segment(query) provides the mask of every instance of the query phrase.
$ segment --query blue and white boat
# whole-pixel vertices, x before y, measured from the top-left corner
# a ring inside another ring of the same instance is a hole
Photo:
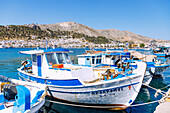
[[[153,50],[153,54],[157,56],[158,57],[169,57],[170,55],[170,47],[157,47],[157,48]]]
[[[121,62],[130,62],[141,61],[146,62],[147,66],[147,70],[146,72],[147,78],[151,78],[150,74],[154,76],[155,75],[162,75],[162,74],[165,70],[169,68],[170,65],[167,63],[165,58],[163,59],[158,58],[156,55],[146,55],[142,54],[137,51],[130,51],[126,50],[126,52],[119,51],[119,53],[122,53],[120,54],[125,53],[123,54],[127,53],[125,54],[129,53],[126,57],[122,57],[120,58],[124,61]],[[113,51],[110,50],[106,52],[114,52],[113,54],[117,52]],[[110,61],[112,60],[111,57],[113,56],[109,55],[111,56],[109,60],[109,58],[106,58]],[[130,60],[129,59],[129,57],[133,57]],[[126,60],[127,58],[128,60]],[[113,63],[112,64],[113,66]],[[146,76],[145,77],[146,79]]]
[[[0,90],[1,88],[0,95],[0,112],[3,113],[33,113],[38,112],[39,109],[44,105],[45,101],[45,97],[46,93],[45,90],[46,86],[42,84],[32,83],[24,81],[22,81],[5,77],[5,76],[0,75]]]
[[[52,97],[56,99],[62,103],[68,105],[83,107],[97,108],[118,109],[125,109],[131,105],[134,101],[138,94],[142,85],[143,78],[145,74],[146,68],[146,63],[141,62],[137,62],[137,68],[131,73],[123,73],[115,74],[113,70],[103,69],[99,69],[95,70],[90,66],[74,65],[71,61],[67,49],[58,48],[56,49],[42,50],[38,50],[22,51],[19,53],[23,54],[30,54],[32,59],[27,61],[23,62],[23,66],[21,66],[18,70],[20,77],[26,80],[30,81],[34,81],[38,83],[45,84],[48,86],[48,93],[47,95]]]
[[[107,68],[114,69],[118,72],[122,71],[121,65],[123,65],[123,67],[126,67],[125,70],[127,72],[137,68],[137,66],[135,62],[136,61],[138,60],[132,60],[130,59],[131,55],[130,52],[125,52],[119,51],[113,52],[109,51],[111,52],[94,51],[89,51],[85,54],[79,55],[77,55],[78,59],[78,64],[83,65],[89,65],[95,68],[99,68],[103,67],[102,68],[106,67]],[[148,67],[144,77],[143,83],[148,85],[151,81],[153,76],[150,74],[149,69]],[[128,67],[130,68],[127,68],[127,62],[129,62],[129,66]],[[119,67],[118,69],[118,65],[119,63]],[[154,70],[151,71],[155,72]]]
[[[138,60],[144,61],[148,64],[147,65],[148,70],[150,68],[149,72],[153,74],[151,75],[162,75],[162,74],[165,70],[169,68],[170,65],[168,64],[166,59],[165,58],[161,59],[159,58],[155,55],[144,55],[138,52],[134,51],[132,51],[131,54],[132,55],[136,58],[138,58]]]

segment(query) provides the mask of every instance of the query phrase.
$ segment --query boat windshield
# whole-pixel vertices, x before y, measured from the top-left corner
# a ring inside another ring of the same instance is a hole
[[[71,63],[68,53],[63,53],[66,61],[66,63]]]
[[[101,63],[101,56],[97,56],[96,63],[97,64]]]
[[[57,63],[55,57],[53,53],[48,53],[50,54],[46,54],[47,61],[49,65],[52,65]]]
[[[56,54],[59,64],[61,64],[65,63],[62,53],[56,53]]]
[[[92,60],[92,64],[95,64],[95,57],[93,55]]]

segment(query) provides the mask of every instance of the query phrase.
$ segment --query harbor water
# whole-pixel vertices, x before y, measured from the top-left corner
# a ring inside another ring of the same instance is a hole
[[[69,106],[63,105],[56,103],[57,101],[52,102],[48,101],[53,99],[47,98],[47,101],[43,107],[41,108],[39,112],[50,113],[84,113],[88,112],[99,113],[141,113],[153,113],[155,110],[158,104],[159,103],[155,103],[144,105],[133,107],[127,108],[126,110],[120,111],[114,111],[102,109],[98,109],[82,108]],[[7,49],[0,49],[0,75],[3,75],[12,78],[19,79],[19,76],[17,70],[21,65],[21,62],[27,59],[30,59],[30,56],[20,54],[19,51],[31,50],[33,48],[9,48]],[[154,96],[156,91],[152,89],[147,87],[142,87],[135,101],[132,105],[146,103],[161,99],[161,98],[163,96],[159,95],[156,97]],[[150,84],[150,86],[151,86],[158,89],[163,88],[165,89],[160,89],[166,91],[167,91],[169,87],[165,87],[170,84],[170,68],[163,73],[163,78],[157,77],[159,78],[153,78]],[[70,49],[70,55],[74,61],[74,63],[77,63],[77,60],[76,55],[79,55],[85,52],[85,49]],[[167,59],[170,64],[170,60],[168,57]],[[148,54],[148,52],[140,51],[142,52]]]

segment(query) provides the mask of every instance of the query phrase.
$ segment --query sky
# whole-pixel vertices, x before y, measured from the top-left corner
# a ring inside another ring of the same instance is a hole
[[[130,31],[140,35],[146,36],[152,38],[170,40],[170,0],[0,0],[0,25],[19,25],[35,23],[42,24],[50,24],[55,23],[72,21],[78,23],[86,25],[95,29],[116,29],[126,31]]]

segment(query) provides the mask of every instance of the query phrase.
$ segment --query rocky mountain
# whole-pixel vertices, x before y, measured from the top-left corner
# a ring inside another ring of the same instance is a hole
[[[114,29],[108,29],[106,30],[97,30],[99,33],[108,38],[117,40],[128,41],[129,42],[130,41],[135,42],[133,41],[142,42],[149,42],[154,39],[145,36],[139,35],[129,31],[122,31]]]
[[[59,31],[57,30],[64,31],[71,31],[84,34],[90,36],[95,36],[95,37],[99,36],[103,36],[109,39],[116,40],[126,41],[141,42],[149,42],[154,39],[152,38],[150,38],[145,36],[139,35],[129,31],[122,31],[114,29],[98,30],[92,29],[94,28],[88,27],[88,26],[73,22],[64,22],[60,23],[52,24],[41,25],[43,24],[37,25],[42,29],[40,30],[45,30],[49,29],[53,31]]]
[[[61,22],[63,23],[49,24],[43,25],[39,25],[39,26],[42,30],[46,30],[49,29],[53,31],[59,31],[57,30],[64,31],[71,31],[79,33],[82,33],[89,36],[100,36],[100,34],[94,29],[84,25],[73,22]]]

